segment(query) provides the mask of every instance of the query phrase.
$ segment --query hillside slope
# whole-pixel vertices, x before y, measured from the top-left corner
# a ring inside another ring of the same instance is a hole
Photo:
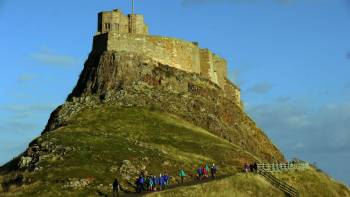
[[[32,161],[27,164],[20,174],[11,171],[11,165],[16,165],[18,161],[10,163],[1,169],[4,181],[2,187],[11,191],[5,196],[80,196],[97,195],[98,190],[102,193],[109,193],[110,189],[109,185],[116,176],[123,180],[122,187],[123,191],[133,191],[132,185],[141,169],[147,173],[159,174],[165,171],[171,175],[176,176],[178,169],[185,168],[189,173],[197,167],[201,162],[216,163],[219,167],[219,174],[232,174],[238,171],[237,167],[241,167],[243,163],[257,161],[256,157],[227,141],[214,135],[207,131],[172,115],[142,108],[120,107],[102,105],[95,109],[85,109],[70,119],[69,124],[51,132],[47,132],[32,142],[29,148],[22,156],[32,156]],[[173,183],[177,182],[174,178]]]
[[[299,191],[301,196],[306,197],[328,196],[337,197],[350,197],[350,192],[349,188],[345,185],[336,181],[321,171],[314,168],[309,169],[304,171],[298,171],[279,173],[274,174],[279,178],[295,188]]]
[[[0,196],[97,196],[111,193],[111,183],[117,176],[122,182],[122,189],[127,192],[134,191],[134,182],[140,171],[155,174],[166,172],[173,177],[171,182],[174,186],[180,182],[176,176],[178,169],[184,168],[190,176],[196,167],[203,162],[214,163],[219,167],[219,175],[234,175],[230,177],[198,185],[177,187],[160,193],[152,193],[147,196],[171,197],[180,196],[239,196],[284,196],[282,192],[275,188],[258,175],[250,174],[237,174],[245,162],[254,162],[260,159],[226,140],[221,138],[174,115],[145,108],[135,107],[119,107],[102,104],[96,108],[84,110],[72,117],[67,125],[53,131],[44,134],[32,142],[27,150],[22,156],[26,157],[30,155],[34,159],[17,172],[12,169],[17,169],[18,159],[7,164],[0,169]],[[278,177],[292,185],[300,191],[303,196],[345,197],[350,196],[350,192],[347,187],[334,181],[327,176],[313,169],[309,170],[274,174]],[[192,178],[187,177],[185,181],[192,182]]]
[[[221,88],[207,79],[202,77],[198,74],[185,72],[169,66],[160,64],[160,63],[150,58],[138,53],[107,51],[101,54],[91,53],[80,76],[78,83],[68,98],[67,102],[55,110],[52,114],[45,130],[47,132],[68,124],[70,117],[77,113],[82,109],[89,107],[94,107],[101,103],[117,106],[132,106],[153,107],[168,113],[174,114],[194,124],[207,130],[212,133],[233,143],[254,154],[265,161],[284,161],[284,156],[248,115],[244,111],[234,98],[233,94],[230,90],[231,85],[227,85],[226,89]]]
[[[224,179],[196,185],[180,187],[157,193],[152,193],[145,196],[150,197],[179,197],[183,196],[204,197],[229,197],[233,196],[238,197],[260,197],[271,196],[275,197],[282,196],[286,196],[283,192],[274,187],[261,176],[256,174],[248,173],[249,174],[240,173]],[[333,180],[324,174],[312,168],[304,171],[273,173],[278,177],[292,185],[300,192],[300,196],[305,197],[350,197],[350,190],[344,185]]]

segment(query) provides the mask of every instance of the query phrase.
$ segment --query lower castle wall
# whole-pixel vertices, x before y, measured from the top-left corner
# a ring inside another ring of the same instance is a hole
[[[154,36],[148,36],[137,34],[121,34],[114,32],[110,32],[108,33],[95,36],[93,48],[94,51],[102,51],[106,50],[113,51],[128,51],[133,52],[142,53],[158,61],[163,64],[170,65],[174,67],[185,71],[190,72],[200,73],[200,51],[199,47],[192,43],[183,41],[182,40],[164,37]]]
[[[98,51],[102,52],[107,50],[110,51],[127,51],[139,53],[142,53],[163,64],[169,65],[178,69],[186,71],[200,74],[215,83],[224,88],[226,81],[225,79],[227,75],[227,64],[224,59],[214,54],[209,49],[200,49],[196,44],[178,39],[166,37],[135,34],[120,34],[120,33],[111,31],[111,32],[98,35],[94,37],[93,51]]]
[[[212,54],[213,58],[213,63],[217,78],[217,83],[220,85],[218,86],[224,87],[226,83],[227,71],[227,61],[222,58],[214,54]]]
[[[242,101],[241,103],[240,89],[238,87],[225,77],[224,80],[225,80],[224,91],[226,95],[228,98],[232,98],[236,104],[237,103],[241,108],[244,108]]]

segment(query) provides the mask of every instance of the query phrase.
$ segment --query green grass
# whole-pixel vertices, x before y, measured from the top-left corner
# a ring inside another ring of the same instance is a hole
[[[110,107],[106,106],[97,109],[89,109],[82,112],[72,119],[66,126],[45,134],[39,138],[44,141],[52,141],[57,145],[75,147],[75,150],[64,156],[64,160],[53,161],[45,160],[40,163],[44,170],[33,174],[25,172],[25,176],[34,179],[37,184],[20,188],[13,189],[12,195],[24,195],[46,196],[50,195],[57,196],[73,192],[74,195],[83,196],[96,193],[98,185],[103,184],[106,188],[115,177],[120,177],[119,172],[110,172],[112,166],[119,169],[123,160],[130,160],[136,167],[144,165],[149,173],[158,174],[165,171],[176,177],[178,170],[183,167],[190,174],[201,162],[216,163],[219,169],[219,174],[235,174],[243,163],[257,161],[256,157],[223,139],[216,136],[201,128],[197,127],[170,114],[162,113],[141,108]],[[68,191],[62,190],[62,182],[70,178],[86,178],[95,177],[94,185],[89,189],[82,191]]]
[[[311,168],[304,171],[299,171],[280,173],[276,173],[275,175],[297,189],[300,193],[301,196],[310,197],[323,196],[328,197],[350,197],[350,190],[346,186],[342,184],[337,182],[325,174],[314,169],[315,168]]]
[[[286,195],[279,190],[275,188],[261,177],[257,175],[251,174],[239,174],[220,180],[185,187],[181,187],[147,195],[147,197],[181,197],[185,196],[198,197],[251,197],[264,197],[268,196],[279,197],[283,197]]]
[[[177,184],[176,176],[180,168],[184,168],[189,175],[202,162],[217,163],[219,175],[234,175],[227,178],[192,186],[184,186],[160,193],[153,193],[149,196],[162,196],[166,197],[185,196],[272,196],[284,196],[281,192],[273,187],[260,176],[251,174],[237,174],[244,163],[259,160],[255,156],[245,151],[233,144],[173,115],[141,108],[101,106],[95,109],[86,109],[71,119],[67,125],[56,130],[45,134],[35,141],[50,141],[57,145],[76,148],[71,152],[67,153],[62,160],[55,160],[45,159],[39,163],[43,170],[35,173],[24,172],[23,174],[26,180],[31,179],[31,183],[20,187],[12,186],[9,193],[3,194],[0,187],[0,196],[43,196],[47,197],[70,196],[78,197],[97,196],[97,191],[110,194],[110,185],[115,177],[121,178],[122,174],[118,170],[112,173],[111,168],[120,169],[123,160],[129,160],[137,169],[143,166],[148,173],[158,174],[165,171],[176,179],[172,179],[172,184]],[[347,187],[332,180],[325,175],[315,170],[311,169],[306,171],[293,173],[281,173],[276,175],[295,187],[305,196],[345,197],[350,195]],[[81,179],[94,178],[94,182],[87,188],[75,190],[61,188],[68,178],[76,178]],[[4,179],[14,174],[0,175],[0,182]],[[125,181],[124,186],[131,188]],[[187,177],[186,181],[193,180]]]

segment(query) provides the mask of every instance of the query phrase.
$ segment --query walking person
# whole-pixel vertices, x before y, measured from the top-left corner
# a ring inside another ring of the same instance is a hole
[[[209,173],[210,169],[208,165],[208,164],[205,165],[206,174],[205,175],[207,179],[209,177]]]
[[[212,178],[215,178],[216,176],[217,169],[214,163],[213,162],[211,169],[211,174]]]
[[[257,171],[257,165],[256,161],[253,165],[253,168],[256,173]]]
[[[244,170],[247,174],[249,171],[249,166],[246,162],[244,165]]]
[[[155,187],[154,185],[154,190],[155,192],[160,185],[159,183],[160,183],[159,177],[155,176],[154,177],[154,181],[155,181],[154,183]]]
[[[148,177],[148,191],[153,191],[154,189],[154,184],[153,180],[152,175]]]
[[[165,171],[163,176],[164,182],[164,187],[166,188],[169,184],[169,177]]]
[[[203,172],[203,168],[200,166],[197,170],[198,176],[200,181],[202,178]]]
[[[165,186],[165,184],[164,175],[163,177],[161,173],[159,176],[159,184],[160,188],[159,186],[160,190],[163,190]]]
[[[143,191],[144,178],[141,174],[137,180],[137,184],[136,182],[137,186],[137,192],[140,193]]]
[[[184,181],[184,178],[186,175],[185,171],[182,169],[180,169],[179,175],[181,179],[181,183],[185,182]]]
[[[113,193],[112,196],[115,197],[119,197],[119,193],[120,187],[119,183],[117,179],[115,179],[112,185],[113,189]]]
[[[156,191],[157,184],[157,180],[156,176],[153,175],[152,177],[153,187],[153,191]]]
[[[203,172],[202,171],[203,174],[204,179],[205,178],[209,177],[207,175],[207,171],[205,167],[202,168]]]

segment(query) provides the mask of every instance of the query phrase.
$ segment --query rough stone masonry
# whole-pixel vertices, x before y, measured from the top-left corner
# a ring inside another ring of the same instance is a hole
[[[100,54],[105,51],[118,51],[135,52],[140,53],[161,63],[187,72],[200,74],[202,76],[210,80],[222,88],[232,90],[231,95],[234,95],[233,99],[241,106],[240,95],[240,89],[235,85],[227,80],[227,64],[226,60],[213,53],[209,50],[200,48],[197,43],[174,38],[149,35],[148,32],[148,26],[144,23],[144,19],[143,15],[133,14],[125,15],[119,10],[117,9],[112,11],[102,12],[98,14],[98,31],[94,37],[92,53]],[[231,86],[231,88],[227,88],[227,86]]]

